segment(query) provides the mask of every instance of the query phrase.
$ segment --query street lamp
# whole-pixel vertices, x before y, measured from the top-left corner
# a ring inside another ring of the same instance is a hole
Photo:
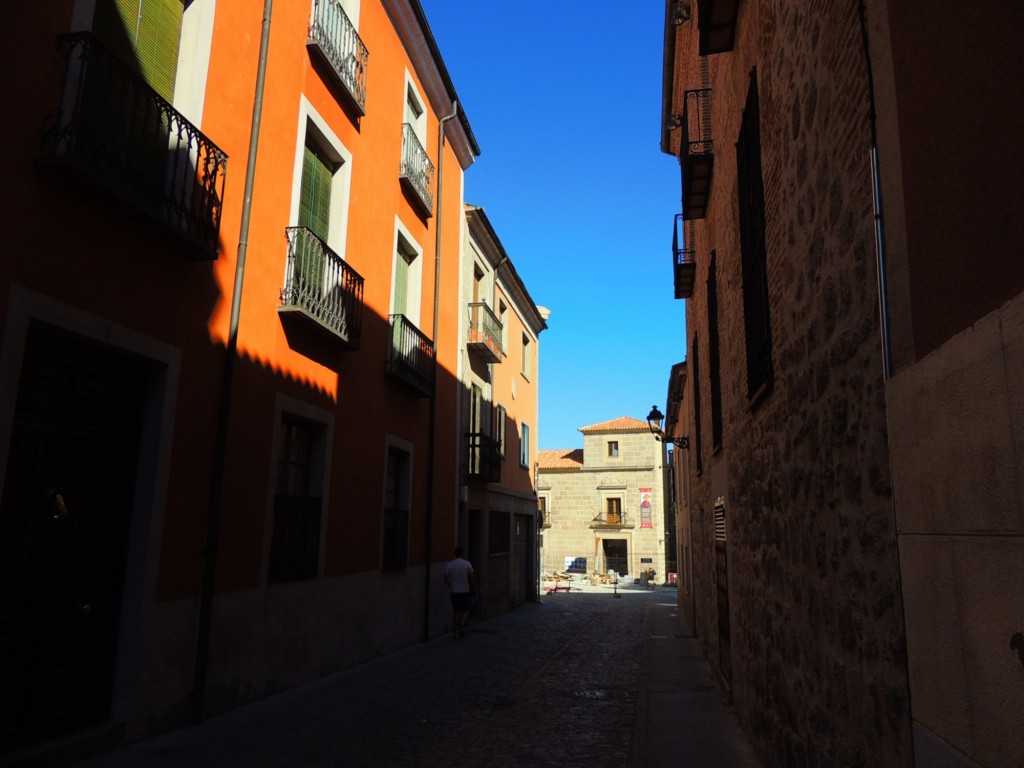
[[[662,431],[661,426],[664,416],[655,404],[647,416],[647,422],[650,430],[657,440],[662,441],[666,440],[676,446],[687,449],[689,444],[687,436],[666,438]]]

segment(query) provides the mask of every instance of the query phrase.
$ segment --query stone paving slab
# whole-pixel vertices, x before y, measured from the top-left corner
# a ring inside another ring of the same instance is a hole
[[[756,766],[756,762],[714,762],[749,757],[735,722],[726,709],[694,642],[688,647],[675,620],[675,590],[611,589],[592,587],[548,595],[507,615],[471,626],[465,639],[446,637],[402,650],[204,722],[82,762],[90,768],[240,766],[346,766],[374,768],[525,767],[642,768]]]

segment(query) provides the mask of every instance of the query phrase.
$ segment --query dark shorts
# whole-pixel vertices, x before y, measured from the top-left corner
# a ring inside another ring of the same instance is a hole
[[[471,593],[451,593],[451,601],[455,612],[465,612],[470,610],[472,605],[472,598]]]

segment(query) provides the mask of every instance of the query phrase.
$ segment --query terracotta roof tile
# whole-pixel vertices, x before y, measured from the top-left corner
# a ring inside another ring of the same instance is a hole
[[[621,432],[648,431],[649,427],[648,423],[628,416],[623,416],[615,419],[579,428],[579,431],[585,434],[591,432],[603,432],[608,431]]]
[[[557,449],[555,450],[542,450],[538,451],[538,464],[540,469],[578,469],[582,468],[583,462],[583,449]]]

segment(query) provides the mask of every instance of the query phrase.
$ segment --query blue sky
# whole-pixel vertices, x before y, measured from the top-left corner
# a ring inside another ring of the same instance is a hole
[[[514,4],[489,0],[420,0],[482,153],[466,175],[466,202],[483,207],[535,302],[552,310],[547,329],[540,337],[540,412],[537,443],[541,449],[583,447],[579,427],[622,416],[644,419],[653,403],[664,409],[670,366],[685,357],[684,302],[673,298],[671,240],[673,216],[681,209],[678,160],[660,151],[661,77],[664,3],[654,0],[626,3],[603,0],[523,0]]]

